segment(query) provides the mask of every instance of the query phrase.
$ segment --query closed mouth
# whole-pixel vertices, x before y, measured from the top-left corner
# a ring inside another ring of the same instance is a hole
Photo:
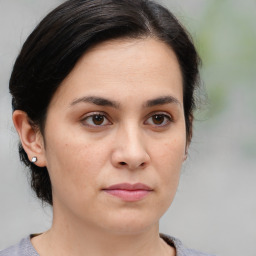
[[[129,183],[122,183],[118,184],[112,185],[102,190],[109,194],[113,196],[117,197],[123,200],[124,201],[130,202],[142,200],[144,198],[151,192],[153,191],[153,189],[146,185],[142,183],[131,184]]]

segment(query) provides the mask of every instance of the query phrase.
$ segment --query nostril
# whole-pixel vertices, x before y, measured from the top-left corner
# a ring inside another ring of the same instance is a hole
[[[124,162],[120,162],[121,165],[126,165],[126,163]]]

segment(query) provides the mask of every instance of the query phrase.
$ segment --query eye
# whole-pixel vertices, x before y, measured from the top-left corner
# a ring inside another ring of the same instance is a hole
[[[82,119],[82,123],[85,125],[94,127],[99,126],[104,126],[112,124],[104,114],[100,113],[92,113],[94,114],[90,114],[86,116]]]
[[[157,113],[153,115],[148,118],[145,123],[150,125],[162,127],[166,126],[170,123],[172,122],[172,117],[166,114],[161,113]]]

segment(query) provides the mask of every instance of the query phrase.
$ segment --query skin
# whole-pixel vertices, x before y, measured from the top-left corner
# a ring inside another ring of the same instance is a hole
[[[49,105],[43,137],[39,131],[30,126],[26,114],[21,111],[14,111],[13,120],[29,159],[37,155],[38,161],[34,164],[47,167],[51,178],[53,194],[53,224],[50,230],[32,239],[32,243],[40,255],[169,255],[175,255],[175,249],[167,245],[159,236],[159,220],[171,204],[177,189],[182,164],[185,158],[186,146],[186,139],[183,103],[182,76],[176,56],[169,46],[153,38],[145,39],[129,39],[115,40],[102,43],[89,50],[78,62],[74,68],[55,93]],[[140,200],[129,202],[107,193],[104,189],[114,184],[123,183],[144,183],[151,188],[150,192]],[[113,106],[100,105],[91,97],[104,98],[111,102]],[[97,120],[96,115],[100,115]]]

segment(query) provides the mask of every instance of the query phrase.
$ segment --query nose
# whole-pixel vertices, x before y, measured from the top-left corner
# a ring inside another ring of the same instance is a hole
[[[114,149],[112,155],[112,164],[117,168],[127,168],[131,170],[141,168],[145,168],[148,164],[150,160],[150,157],[146,149],[145,141],[143,140],[143,136],[139,133],[139,128],[134,127],[130,127],[119,131],[115,140],[114,145]]]

